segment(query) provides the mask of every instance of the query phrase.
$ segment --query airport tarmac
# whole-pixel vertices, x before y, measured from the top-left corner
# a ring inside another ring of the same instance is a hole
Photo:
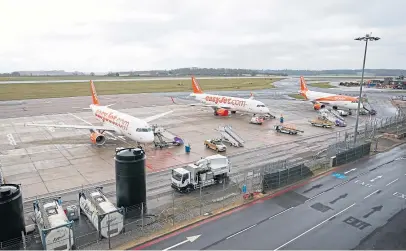
[[[24,198],[29,198],[71,189],[85,185],[114,182],[114,151],[116,147],[131,146],[133,142],[124,143],[118,140],[110,140],[102,147],[93,146],[90,142],[88,130],[83,130],[56,128],[41,128],[24,126],[25,122],[60,124],[85,124],[80,119],[93,123],[98,123],[90,112],[81,109],[90,103],[90,97],[77,97],[72,98],[37,100],[26,100],[26,111],[21,110],[21,105],[6,106],[0,120],[0,161],[2,170],[7,182],[22,183]],[[191,103],[183,96],[178,94],[174,101],[183,105],[174,104],[169,96],[162,98],[162,94],[122,95],[100,96],[101,103],[114,104],[115,109],[141,118],[170,110],[175,112],[154,122],[190,143],[192,150],[190,154],[186,154],[183,147],[175,147],[159,150],[147,148],[147,172],[156,172],[195,161],[201,157],[216,153],[203,147],[203,140],[221,136],[216,130],[221,125],[230,125],[246,142],[244,148],[229,147],[226,154],[242,156],[246,159],[250,159],[250,163],[241,159],[232,162],[245,167],[257,165],[258,161],[269,162],[275,160],[269,157],[276,153],[275,157],[284,158],[289,157],[280,149],[298,149],[290,153],[299,155],[306,151],[310,155],[328,143],[327,138],[334,140],[336,136],[332,131],[349,130],[354,123],[354,117],[347,117],[348,128],[329,129],[311,127],[307,121],[317,115],[308,102],[284,99],[260,99],[265,96],[260,94],[258,98],[270,107],[272,113],[278,117],[283,114],[286,124],[294,124],[305,133],[297,136],[278,134],[273,130],[273,125],[279,124],[279,119],[270,120],[262,125],[249,124],[250,115],[243,116],[238,113],[229,117],[214,116],[211,108],[191,107],[183,103]],[[316,139],[319,143],[310,141],[304,146],[302,142],[287,146],[288,143],[318,135],[325,135]],[[255,152],[240,154],[250,150],[264,147],[268,145],[277,146],[266,149],[261,153]],[[30,116],[41,112],[43,116]],[[369,118],[363,115],[361,122]],[[386,107],[387,103],[382,103],[381,107]],[[384,113],[386,117],[394,114]]]

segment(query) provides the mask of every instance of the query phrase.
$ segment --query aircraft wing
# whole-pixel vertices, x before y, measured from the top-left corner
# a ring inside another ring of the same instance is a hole
[[[99,126],[89,125],[91,126],[83,125],[66,125],[48,124],[41,124],[29,123],[25,123],[25,126],[32,126],[45,127],[64,128],[84,129],[89,129],[106,131],[115,132],[115,130],[111,128],[103,126]]]
[[[166,112],[152,116],[142,119],[148,123],[159,118],[164,116],[173,112],[174,111],[170,111]]]

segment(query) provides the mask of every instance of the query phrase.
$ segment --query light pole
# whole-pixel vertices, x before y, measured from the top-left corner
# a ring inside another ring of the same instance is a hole
[[[379,37],[372,37],[371,35],[367,34],[363,37],[359,37],[354,40],[361,41],[365,41],[365,48],[363,61],[362,74],[361,78],[359,95],[358,99],[358,103],[356,121],[355,127],[354,142],[354,147],[356,144],[357,136],[358,132],[358,128],[359,116],[360,107],[362,95],[362,89],[364,78],[364,74],[366,57],[368,42],[369,41],[376,41],[380,39]]]

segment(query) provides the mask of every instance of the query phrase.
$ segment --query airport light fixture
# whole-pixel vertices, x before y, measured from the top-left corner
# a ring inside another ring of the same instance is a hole
[[[368,42],[369,41],[376,41],[380,39],[379,37],[372,37],[371,34],[367,34],[363,37],[359,37],[354,39],[354,40],[361,41],[365,41],[365,48],[363,61],[362,74],[361,78],[359,95],[358,99],[358,103],[356,121],[355,127],[354,142],[354,147],[356,144],[357,137],[358,131],[358,125],[359,119],[360,107],[362,95],[362,89],[364,78],[364,74],[366,57]]]

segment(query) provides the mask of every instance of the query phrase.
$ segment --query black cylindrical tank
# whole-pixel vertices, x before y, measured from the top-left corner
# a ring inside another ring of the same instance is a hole
[[[141,208],[141,204],[143,203],[144,212],[146,212],[146,186],[145,163],[146,156],[144,150],[137,148],[127,148],[116,151],[115,161],[116,183],[116,195],[117,207],[134,208]]]
[[[22,198],[21,190],[19,185],[11,184],[4,184],[0,186],[0,242],[22,237],[21,231],[25,232],[25,225],[23,205]]]

